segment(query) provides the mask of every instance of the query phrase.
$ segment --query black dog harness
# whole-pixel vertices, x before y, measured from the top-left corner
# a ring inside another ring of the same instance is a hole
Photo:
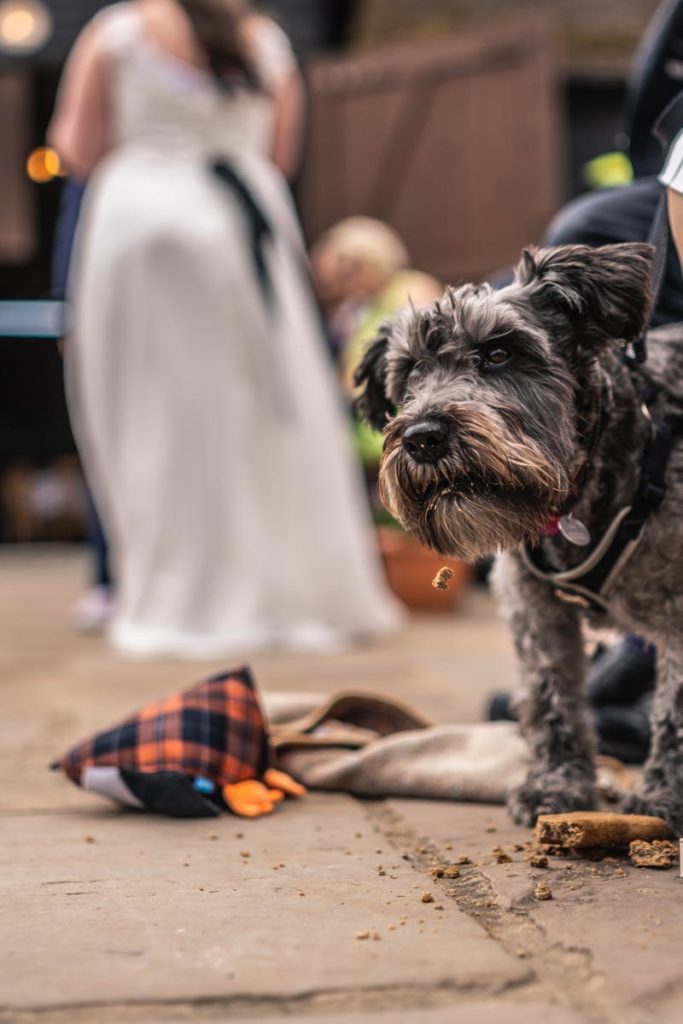
[[[683,417],[671,417],[652,425],[652,432],[645,448],[640,478],[631,504],[621,509],[614,518],[600,540],[581,564],[570,570],[554,571],[549,567],[542,548],[527,546],[522,549],[521,558],[527,569],[536,577],[551,584],[557,597],[567,602],[600,614],[607,613],[610,589],[638,547],[650,515],[658,510],[666,494],[666,470],[673,447],[683,432]]]

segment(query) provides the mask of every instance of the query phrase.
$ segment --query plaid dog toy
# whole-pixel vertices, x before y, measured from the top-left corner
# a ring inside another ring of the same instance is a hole
[[[63,770],[73,782],[126,805],[176,817],[206,817],[219,815],[221,807],[252,817],[270,811],[286,792],[301,796],[304,790],[283,774],[268,770],[269,747],[265,724],[250,670],[246,667],[217,675],[192,688],[147,706],[112,729],[100,733],[78,745],[50,767]],[[263,776],[271,789],[256,780]]]

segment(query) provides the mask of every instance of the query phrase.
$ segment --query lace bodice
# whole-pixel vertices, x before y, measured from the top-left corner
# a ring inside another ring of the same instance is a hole
[[[275,106],[269,94],[238,90],[232,94],[222,91],[209,73],[178,60],[145,37],[143,22],[133,0],[108,6],[96,16],[101,26],[101,38],[110,63],[113,111],[112,142],[114,149],[127,145],[160,149],[169,155],[196,154],[220,155],[246,151],[265,152],[270,144]],[[264,82],[271,91],[296,65],[286,36],[274,22],[263,19],[254,38],[254,57]]]

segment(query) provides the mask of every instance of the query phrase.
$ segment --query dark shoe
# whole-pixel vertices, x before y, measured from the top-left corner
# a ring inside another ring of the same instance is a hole
[[[612,756],[627,764],[642,764],[646,759],[650,748],[651,728],[652,694],[647,694],[631,706],[605,705],[593,709],[594,727],[599,738],[599,752],[604,755]]]
[[[497,721],[501,720],[510,721],[517,721],[517,715],[511,706],[511,694],[508,692],[500,692],[493,695],[490,699],[486,712],[486,720],[491,721]]]
[[[616,758],[625,763],[639,764],[644,762],[649,751],[651,730],[650,719],[652,704],[652,694],[647,693],[637,702],[630,706],[618,705],[604,705],[592,709],[593,724],[598,738],[598,753]],[[502,692],[492,695],[487,710],[487,721],[517,721],[517,716],[511,705],[511,694]]]
[[[625,637],[610,647],[600,646],[597,650],[589,670],[587,687],[590,703],[595,707],[607,705],[632,705],[647,693],[654,689],[656,678],[656,655],[654,649],[637,638]]]

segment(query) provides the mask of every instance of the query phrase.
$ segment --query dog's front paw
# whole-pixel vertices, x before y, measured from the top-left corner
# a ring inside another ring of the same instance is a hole
[[[564,777],[560,779],[550,776],[531,776],[523,784],[512,791],[507,800],[508,809],[515,823],[529,827],[534,826],[539,815],[561,813],[580,810],[591,810],[596,808],[596,796],[593,781],[582,778],[572,779]]]
[[[668,825],[673,835],[678,836],[683,835],[683,800],[667,789],[659,789],[640,793],[634,793],[625,798],[620,807],[621,813],[647,815],[662,818]]]

